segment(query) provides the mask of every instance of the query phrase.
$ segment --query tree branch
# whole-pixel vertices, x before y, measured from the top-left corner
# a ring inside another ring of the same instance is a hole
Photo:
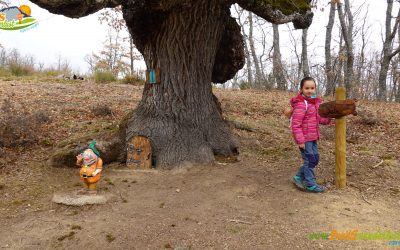
[[[46,9],[52,13],[56,14],[60,14],[68,17],[77,18],[89,15],[101,9],[106,8],[111,8],[115,7],[119,5],[125,1],[119,0],[88,0],[84,1],[78,0],[32,0],[31,2],[35,3],[42,8]]]
[[[392,31],[390,35],[391,40],[393,40],[395,36],[399,25],[400,19],[400,7],[396,18],[395,24]]]
[[[389,58],[391,58],[398,54],[400,51],[400,45],[399,47],[390,54],[389,53]]]
[[[301,29],[308,28],[311,24],[313,16],[311,9],[310,0],[297,1],[287,0],[276,1],[270,4],[266,1],[252,0],[237,0],[237,3],[243,8],[254,13],[259,16],[272,23],[277,24],[281,24],[291,22],[293,22],[293,24],[296,29]]]

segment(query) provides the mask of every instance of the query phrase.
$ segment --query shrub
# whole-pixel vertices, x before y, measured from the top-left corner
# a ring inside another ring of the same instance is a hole
[[[108,106],[110,105],[104,104],[98,104],[90,107],[91,112],[96,116],[105,116],[112,115],[112,109]]]
[[[116,78],[112,72],[108,71],[96,71],[94,75],[94,81],[97,83],[104,83],[115,82],[116,80]]]
[[[249,83],[249,82],[242,80],[241,80],[239,84],[239,88],[242,90],[249,89],[251,87]]]
[[[35,72],[34,71],[33,67],[26,65],[19,64],[15,63],[11,63],[9,67],[12,75],[17,76],[26,76],[31,75]]]
[[[143,85],[145,81],[140,76],[136,75],[126,75],[122,80],[121,82],[124,84],[129,84],[137,86],[142,85]]]
[[[4,68],[1,68],[0,66],[0,77],[9,77],[11,76],[11,72],[8,70]]]
[[[50,121],[50,117],[46,111],[39,111],[32,114],[28,113],[24,107],[16,108],[18,107],[11,102],[12,99],[9,95],[3,102],[0,111],[0,147],[13,147],[30,145],[39,141],[40,133],[40,129],[41,125],[45,123]]]

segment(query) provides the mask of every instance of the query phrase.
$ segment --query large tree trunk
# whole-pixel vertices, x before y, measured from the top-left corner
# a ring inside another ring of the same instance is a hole
[[[233,78],[236,72],[243,67],[244,57],[244,45],[239,26],[230,15],[230,6],[235,3],[271,22],[278,23],[292,22],[295,28],[307,28],[311,23],[313,15],[309,0],[291,2],[279,1],[273,2],[240,0],[236,1],[216,0],[199,1],[191,0],[140,0],[134,1],[112,0],[80,1],[74,0],[30,0],[49,11],[71,17],[81,17],[106,7],[115,7],[122,4],[123,15],[130,33],[138,50],[142,53],[148,68],[161,68],[161,83],[153,85],[146,84],[143,93],[143,98],[129,120],[127,131],[127,141],[136,135],[146,136],[151,140],[154,154],[158,165],[167,168],[175,166],[184,161],[195,162],[211,162],[216,154],[230,155],[238,153],[235,141],[223,119],[218,101],[212,92],[211,82],[222,83]]]
[[[153,85],[146,84],[141,101],[128,122],[127,138],[129,139],[136,135],[141,135],[150,138],[156,160],[157,166],[170,168],[185,161],[206,163],[214,160],[214,154],[220,154],[229,155],[238,153],[237,146],[231,134],[227,125],[223,120],[216,98],[213,94],[211,84],[213,67],[220,41],[230,14],[222,9],[227,7],[220,6],[216,3],[206,3],[202,1],[191,5],[191,11],[172,10],[167,17],[160,22],[160,26],[145,43],[136,42],[138,48],[144,57],[148,68],[160,67],[161,71],[161,83]],[[128,27],[131,27],[128,19]],[[131,29],[136,36],[135,30]]]

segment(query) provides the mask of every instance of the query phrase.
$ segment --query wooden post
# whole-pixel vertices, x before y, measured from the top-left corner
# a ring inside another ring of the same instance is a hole
[[[336,127],[336,151],[335,149],[336,161],[335,182],[337,188],[342,188],[346,187],[346,117],[335,119]],[[345,89],[343,86],[339,86],[336,90],[336,100],[346,100],[346,95]]]

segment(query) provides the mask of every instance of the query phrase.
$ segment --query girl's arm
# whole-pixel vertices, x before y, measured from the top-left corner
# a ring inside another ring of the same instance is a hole
[[[296,144],[300,145],[305,143],[305,140],[302,127],[303,120],[306,112],[306,108],[304,103],[302,102],[297,102],[293,108],[292,119],[292,133],[294,138],[296,142]]]

